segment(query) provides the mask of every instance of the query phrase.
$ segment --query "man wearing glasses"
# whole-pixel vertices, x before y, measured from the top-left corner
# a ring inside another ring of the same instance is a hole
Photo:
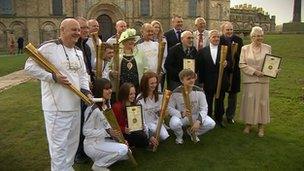
[[[26,62],[25,67],[25,71],[41,81],[42,105],[44,116],[47,136],[51,161],[51,171],[64,171],[73,170],[74,157],[78,147],[80,128],[80,98],[64,86],[72,84],[79,90],[81,90],[91,97],[89,89],[89,77],[86,70],[83,58],[83,54],[81,50],[75,46],[80,36],[80,26],[76,19],[69,18],[64,20],[63,20],[60,26],[60,39],[49,41],[41,45],[38,51],[58,69],[61,74],[57,74],[51,73],[43,69],[35,62],[30,57]]]
[[[178,75],[181,70],[186,69],[190,69],[197,73],[198,69],[197,55],[197,51],[193,45],[193,35],[191,31],[184,31],[181,35],[181,43],[179,43],[174,46],[169,50],[168,55],[165,62],[165,68],[167,72],[168,80],[169,80],[168,87],[169,90],[173,90],[177,87],[181,85],[181,83]]]

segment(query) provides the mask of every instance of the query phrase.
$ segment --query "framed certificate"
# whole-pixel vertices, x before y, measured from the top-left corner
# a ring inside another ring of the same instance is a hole
[[[143,130],[143,126],[142,111],[142,106],[140,105],[136,105],[134,106],[127,106],[126,109],[127,113],[128,127],[130,132],[139,131],[139,130]]]
[[[183,61],[183,69],[189,69],[195,72],[195,60],[194,59],[190,59],[184,58]]]
[[[282,57],[277,56],[270,54],[266,54],[264,60],[262,68],[262,73],[266,76],[273,78],[276,78],[277,77],[277,73],[276,70],[280,68],[281,62]]]

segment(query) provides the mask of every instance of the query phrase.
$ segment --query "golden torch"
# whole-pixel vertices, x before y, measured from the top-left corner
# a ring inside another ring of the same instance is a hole
[[[192,128],[193,124],[192,115],[191,106],[189,94],[190,93],[189,91],[189,87],[187,86],[183,86],[183,88],[182,93],[185,106],[185,109],[189,111],[190,115],[188,115],[188,118],[190,127],[188,129]],[[195,132],[191,132],[191,139],[195,142],[193,143],[197,143]]]
[[[166,89],[165,88],[163,95],[163,97],[161,105],[160,115],[158,120],[157,129],[156,127],[155,137],[159,143],[160,135],[160,131],[165,117],[170,97],[171,97],[172,92]],[[157,146],[154,146],[153,151],[155,152],[157,148]]]
[[[96,54],[99,54],[96,57],[96,78],[98,79],[102,78],[102,76],[103,62],[105,51],[105,45],[106,44],[102,43],[98,45],[98,49]]]
[[[157,73],[159,76],[162,70],[162,65],[164,52],[165,48],[166,42],[161,41],[160,43],[159,41],[158,52],[158,62],[157,69]]]
[[[90,34],[92,38],[93,46],[94,44],[94,49],[96,53],[96,58],[98,55],[98,48],[99,42],[98,31],[96,32],[94,32]]]
[[[215,98],[218,99],[220,95],[221,89],[222,80],[224,69],[224,64],[226,59],[227,51],[228,47],[224,45],[221,46],[221,51],[219,70],[219,74],[217,84],[217,86]]]
[[[113,129],[119,132],[118,139],[119,143],[121,143],[125,144],[126,142],[121,130],[114,113],[113,113],[112,109],[106,109],[103,113],[108,122],[112,128]],[[135,166],[138,165],[135,159],[132,154],[132,151],[129,149],[127,154],[129,158],[129,159]]]
[[[231,47],[231,51],[232,65],[232,73],[230,73],[229,82],[230,83],[229,90],[230,92],[231,88],[233,79],[233,75],[235,63],[235,55],[237,51],[238,47],[238,43],[232,42]]]
[[[117,43],[113,44],[114,48],[114,57],[113,61],[114,67],[113,67],[115,72],[116,70],[118,73],[117,78],[115,82],[115,89],[116,95],[116,99],[118,99],[118,94],[120,86],[120,73],[119,58],[119,44],[115,44]]]
[[[50,62],[30,43],[25,47],[25,52],[30,55],[31,58],[39,65],[48,72],[53,73],[57,75],[61,75],[60,71]],[[86,96],[74,86],[72,84],[64,86],[69,89],[75,94],[81,98],[87,105],[92,105],[93,103],[93,101],[89,98]]]

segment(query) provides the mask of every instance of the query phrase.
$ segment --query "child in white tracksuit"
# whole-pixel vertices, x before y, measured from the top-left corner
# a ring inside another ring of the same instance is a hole
[[[182,92],[183,90],[183,86],[189,86],[189,97],[190,101],[193,124],[192,128],[189,129],[194,132],[196,136],[196,141],[200,141],[197,135],[201,135],[214,128],[215,122],[207,114],[208,110],[208,106],[206,100],[204,92],[200,87],[194,85],[195,81],[197,77],[193,71],[188,69],[183,69],[179,74],[180,79],[182,83],[182,85],[176,88],[173,92],[170,99],[168,109],[171,116],[170,123],[170,127],[174,132],[176,136],[176,144],[183,144],[183,131],[182,126],[189,126],[189,121],[187,116],[189,115],[189,111],[185,109],[185,105]]]
[[[161,107],[162,99],[162,95],[158,93],[158,86],[159,82],[158,79],[158,75],[153,72],[149,71],[145,73],[144,73],[143,77],[142,77],[140,85],[141,93],[138,95],[137,102],[138,103],[142,105],[144,123],[149,133],[149,136],[155,136],[157,126],[159,118],[158,113],[159,115]],[[170,136],[169,135],[166,129],[163,124],[162,124],[160,132],[160,140],[164,140],[168,138]]]
[[[94,96],[97,97],[102,97],[107,101],[102,104],[102,111],[98,108],[96,104],[88,107],[85,112],[85,119],[83,129],[83,133],[85,137],[84,144],[84,150],[87,155],[92,159],[94,163],[91,170],[107,170],[106,166],[107,167],[119,160],[127,159],[128,146],[124,144],[116,142],[110,137],[114,138],[117,136],[117,132],[113,131],[110,126],[103,114],[103,110],[109,107],[109,101],[112,92],[111,87],[110,81],[106,79],[102,78],[95,81]]]

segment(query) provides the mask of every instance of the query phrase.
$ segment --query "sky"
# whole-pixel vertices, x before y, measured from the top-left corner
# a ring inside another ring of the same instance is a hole
[[[267,12],[271,15],[275,15],[276,17],[276,25],[279,25],[287,22],[291,22],[293,17],[293,6],[294,0],[232,0],[230,1],[231,7],[234,7],[236,5],[247,3],[248,4],[252,4],[252,6],[261,7]],[[302,8],[301,13],[301,21],[304,22],[304,1],[302,0],[302,5],[301,3]]]

